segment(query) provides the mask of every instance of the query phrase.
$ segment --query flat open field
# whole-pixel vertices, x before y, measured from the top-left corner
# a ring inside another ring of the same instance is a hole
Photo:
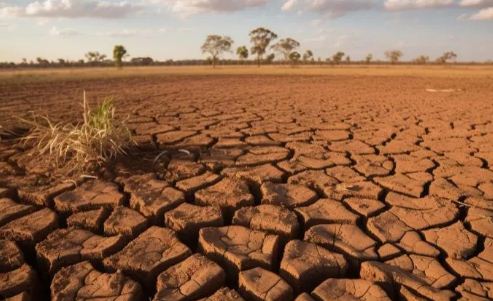
[[[87,178],[69,180],[46,168],[43,158],[29,156],[23,145],[9,138],[0,145],[0,240],[0,297],[30,297],[37,299],[69,300],[97,298],[101,300],[194,300],[290,300],[366,300],[482,300],[493,299],[493,67],[329,67],[221,67],[215,70],[206,67],[49,70],[0,71],[0,125],[5,129],[16,129],[17,118],[32,110],[57,120],[74,121],[80,117],[83,90],[92,102],[112,97],[122,118],[127,118],[139,146],[97,179]]]

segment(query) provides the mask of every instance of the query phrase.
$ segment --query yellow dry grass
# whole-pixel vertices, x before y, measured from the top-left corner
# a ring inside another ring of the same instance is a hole
[[[125,154],[127,149],[133,142],[130,131],[123,122],[115,118],[115,109],[111,100],[107,99],[91,111],[84,94],[83,107],[83,122],[75,124],[69,123],[54,123],[47,117],[34,115],[32,119],[19,119],[30,128],[28,134],[22,138],[27,144],[33,146],[32,151],[37,155],[48,158],[51,165],[57,168],[65,166],[68,173],[85,171],[97,166],[103,166],[119,155]]]
[[[271,65],[259,67],[251,66],[220,66],[214,69],[209,66],[159,66],[137,67],[126,67],[119,69],[110,67],[84,68],[71,68],[0,70],[0,82],[47,81],[58,80],[114,78],[136,76],[177,75],[317,75],[340,76],[401,76],[424,77],[484,77],[493,78],[493,65],[447,65],[441,66],[431,65],[427,66],[407,65],[369,65],[332,66],[326,65],[297,66],[297,67]]]

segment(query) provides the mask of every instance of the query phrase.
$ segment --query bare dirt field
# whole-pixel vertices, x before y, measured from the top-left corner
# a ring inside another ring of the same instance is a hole
[[[72,181],[47,168],[42,158],[30,156],[22,144],[6,135],[0,146],[0,297],[16,300],[138,300],[221,300],[493,300],[493,67],[418,67],[288,68],[271,67],[259,68],[139,68],[119,70],[94,69],[0,72],[0,124],[3,130],[15,130],[18,123],[15,117],[32,110],[58,120],[73,121],[80,117],[83,89],[92,101],[113,97],[120,117],[127,118],[139,146],[96,178],[82,178]]]

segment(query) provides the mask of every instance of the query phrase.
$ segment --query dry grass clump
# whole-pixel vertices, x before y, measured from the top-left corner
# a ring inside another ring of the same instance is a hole
[[[111,99],[106,99],[93,110],[88,106],[84,92],[83,107],[83,122],[74,124],[54,123],[47,117],[34,115],[32,119],[22,119],[30,128],[29,133],[22,139],[33,146],[33,150],[37,155],[46,156],[54,166],[58,168],[62,167],[67,168],[71,171],[84,171],[99,166],[103,166],[120,155],[126,154],[126,150],[134,143],[130,131],[124,122],[115,118],[115,108]]]

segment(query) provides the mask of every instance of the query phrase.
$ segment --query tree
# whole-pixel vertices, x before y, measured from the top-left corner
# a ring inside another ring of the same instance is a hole
[[[251,50],[251,54],[257,56],[257,63],[260,68],[261,60],[266,51],[267,48],[273,40],[277,38],[276,34],[268,29],[260,27],[251,31],[249,35],[250,36],[250,40],[252,44]]]
[[[93,63],[98,63],[103,61],[106,59],[106,55],[100,53],[96,51],[91,51],[87,53],[86,52],[85,56],[88,61],[88,62]]]
[[[447,51],[440,57],[436,59],[437,63],[444,64],[445,64],[449,61],[454,61],[457,59],[457,55],[455,52],[451,51]]]
[[[346,56],[346,63],[349,64],[351,63],[351,58],[348,54],[348,56]]]
[[[36,60],[38,64],[43,65],[47,65],[51,63],[46,59],[39,57],[37,57]]]
[[[127,51],[124,46],[120,45],[116,45],[114,48],[113,52],[113,56],[115,63],[115,65],[119,68],[121,68],[123,60],[124,57],[127,56]]]
[[[226,36],[214,35],[208,35],[204,43],[201,48],[202,53],[209,54],[212,62],[213,68],[215,68],[217,60],[221,56],[223,52],[230,52],[232,47],[233,41],[230,37]]]
[[[279,53],[284,57],[284,61],[288,61],[290,58],[291,53],[297,49],[300,45],[301,44],[297,41],[291,38],[285,38],[287,39],[282,39],[271,47],[273,50]]]
[[[345,54],[344,52],[338,51],[337,53],[332,56],[332,62],[335,64],[340,64]]]
[[[313,52],[310,50],[306,50],[304,54],[303,55],[303,61],[306,62],[310,61],[311,59],[313,62],[314,57],[313,59]]]
[[[430,59],[429,56],[421,55],[419,56],[413,61],[417,64],[424,64],[428,63]]]
[[[247,47],[245,46],[241,46],[237,48],[236,53],[240,60],[242,61],[247,59],[249,55],[249,52]]]
[[[272,53],[268,55],[265,60],[267,64],[268,63],[269,64],[273,62],[275,58],[275,54]]]
[[[370,64],[373,59],[373,55],[372,54],[368,54],[365,59],[366,64]]]
[[[289,54],[289,59],[294,66],[301,58],[301,54],[299,52],[295,51]]]
[[[403,55],[403,53],[399,50],[390,50],[385,52],[385,56],[389,59],[392,64],[394,64],[398,62],[399,60]]]

